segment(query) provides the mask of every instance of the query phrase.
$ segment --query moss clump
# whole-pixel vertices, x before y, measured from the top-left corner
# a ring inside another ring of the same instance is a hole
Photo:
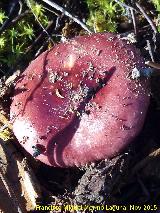
[[[118,15],[119,15],[123,14],[124,10],[120,5],[111,0],[86,0],[86,2],[88,6],[89,12],[89,16],[87,22],[88,25],[96,32],[102,32],[104,31],[115,32],[117,27],[117,22],[116,20]]]
[[[157,25],[158,32],[160,32],[160,0],[152,0],[152,2],[158,14],[156,20],[157,18],[156,22],[157,22],[156,26]]]
[[[4,70],[8,70],[13,69],[18,59],[25,54],[26,49],[33,43],[37,36],[42,30],[37,21],[35,18],[36,15],[36,17],[43,26],[43,28],[47,26],[49,22],[48,17],[45,13],[46,12],[42,5],[39,4],[31,0],[30,1],[30,8],[25,4],[23,5],[22,14],[25,13],[26,9],[28,9],[28,13],[22,18],[13,24],[9,25],[5,30],[4,29],[0,35],[0,64],[2,64],[1,69],[0,71],[7,72]],[[0,29],[8,18],[9,19],[4,9],[0,9]]]
[[[160,14],[160,0],[152,0],[152,2],[154,5],[158,13],[159,12]]]

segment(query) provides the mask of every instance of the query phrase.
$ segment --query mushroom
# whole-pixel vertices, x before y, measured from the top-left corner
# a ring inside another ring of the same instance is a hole
[[[96,34],[80,36],[60,44],[43,53],[34,60],[23,73],[17,82],[10,113],[14,133],[20,143],[32,156],[46,164],[53,166],[63,167],[74,166],[81,166],[91,162],[107,158],[111,158],[121,152],[138,134],[142,128],[149,103],[149,79],[135,74],[145,69],[144,59],[140,56],[140,52],[131,44],[121,38],[119,35],[110,33],[94,33]]]

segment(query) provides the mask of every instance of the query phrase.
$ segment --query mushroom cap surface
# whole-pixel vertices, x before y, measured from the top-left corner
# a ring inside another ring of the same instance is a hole
[[[14,133],[21,145],[32,155],[46,164],[53,166],[67,167],[70,166],[80,166],[90,162],[112,157],[120,153],[138,134],[142,128],[149,103],[149,80],[144,78],[132,79],[133,70],[140,70],[145,67],[144,60],[140,55],[140,51],[123,39],[118,35],[110,33],[98,33],[90,35],[80,36],[73,39],[57,45],[50,50],[43,53],[34,60],[23,73],[17,82],[10,113]]]

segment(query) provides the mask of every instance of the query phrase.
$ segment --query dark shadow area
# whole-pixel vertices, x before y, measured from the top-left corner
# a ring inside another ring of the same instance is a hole
[[[53,192],[56,195],[61,194],[61,195],[65,193],[66,191],[71,192],[74,190],[78,183],[79,178],[84,174],[84,171],[80,170],[77,168],[56,168],[48,166],[44,164],[40,164],[40,166],[36,175],[41,184],[48,190]]]

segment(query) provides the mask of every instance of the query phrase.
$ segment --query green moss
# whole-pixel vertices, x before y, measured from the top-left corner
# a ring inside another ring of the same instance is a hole
[[[111,0],[86,0],[86,2],[88,6],[89,12],[89,16],[87,22],[88,25],[96,32],[102,32],[104,31],[115,32],[117,27],[116,20],[118,15],[122,14],[124,11],[122,7],[118,4]]]
[[[6,44],[6,40],[4,36],[1,36],[0,39],[0,49],[3,49],[4,48]]]
[[[45,28],[48,24],[49,22],[47,15],[45,14],[45,10],[41,4],[39,4],[32,0],[27,0],[28,3],[27,3],[32,12],[41,23]]]
[[[25,54],[24,54],[26,50],[34,41],[36,37],[39,33],[43,31],[36,19],[37,18],[39,22],[43,25],[44,29],[48,24],[49,22],[47,14],[45,14],[45,10],[42,5],[39,4],[34,2],[35,1],[30,1],[31,8],[27,7],[31,11],[13,26],[11,26],[4,31],[3,32],[0,36],[0,64],[4,64],[2,68],[7,70],[6,72],[10,69],[14,68],[15,65],[18,59]],[[7,18],[5,11],[2,9],[0,9],[0,27],[2,26]],[[27,5],[24,5],[22,13],[26,11]]]
[[[157,27],[159,33],[160,31],[160,0],[152,0],[152,2],[158,14],[157,19]]]
[[[0,10],[0,24],[3,24],[4,22],[7,18],[7,15],[6,17],[4,10],[3,12],[1,8]]]
[[[157,11],[160,13],[160,0],[152,0],[152,2],[154,5]]]

